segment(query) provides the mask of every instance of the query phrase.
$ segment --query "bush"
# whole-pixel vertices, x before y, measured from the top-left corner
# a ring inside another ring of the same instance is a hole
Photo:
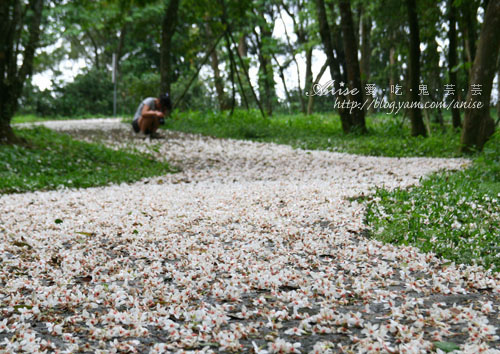
[[[92,70],[84,74],[77,75],[73,81],[55,89],[56,96],[54,100],[55,115],[66,116],[103,115],[112,115],[113,111],[113,86],[109,73],[104,71],[96,70]]]

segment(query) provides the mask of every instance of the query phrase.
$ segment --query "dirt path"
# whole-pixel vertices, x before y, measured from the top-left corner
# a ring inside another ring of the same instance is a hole
[[[116,121],[95,122],[93,132],[85,122],[51,123],[51,128],[63,130],[82,139],[103,141],[112,146],[147,151],[182,167],[181,173],[140,181],[132,185],[0,196],[0,312],[0,348],[9,352],[56,348],[70,352],[87,351],[155,352],[189,350],[216,352],[227,350],[282,352],[376,352],[417,353],[435,350],[434,342],[455,342],[465,353],[476,353],[485,348],[497,354],[500,301],[500,277],[471,266],[458,266],[419,252],[415,248],[384,245],[365,237],[362,206],[348,198],[372,191],[375,186],[395,187],[416,184],[421,176],[443,168],[456,169],[464,166],[464,160],[408,158],[402,159],[364,157],[328,152],[294,150],[285,146],[209,138],[167,131],[167,139],[149,141],[135,138],[127,127]]]

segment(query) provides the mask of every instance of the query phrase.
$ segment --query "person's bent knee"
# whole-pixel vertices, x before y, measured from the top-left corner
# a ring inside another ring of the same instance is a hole
[[[149,134],[153,133],[157,130],[159,125],[159,121],[157,117],[147,117],[141,116],[138,123],[139,125],[140,130],[142,133]]]

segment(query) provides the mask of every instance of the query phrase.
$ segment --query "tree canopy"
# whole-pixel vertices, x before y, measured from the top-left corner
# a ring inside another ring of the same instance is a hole
[[[93,1],[19,0],[1,2],[0,13],[3,19],[0,47],[1,93],[0,98],[0,137],[12,139],[10,120],[18,109],[45,115],[111,114],[112,98],[111,72],[113,55],[117,56],[117,67],[119,114],[131,113],[143,97],[169,91],[178,110],[232,110],[236,107],[260,109],[266,118],[278,111],[311,113],[314,109],[322,111],[338,111],[345,132],[366,132],[365,115],[380,110],[373,103],[385,101],[389,103],[472,102],[478,101],[471,88],[484,88],[481,111],[457,106],[431,108],[405,107],[400,113],[410,115],[413,135],[427,135],[426,120],[444,123],[443,110],[450,109],[453,127],[462,128],[461,114],[465,114],[463,144],[481,148],[493,129],[489,116],[492,77],[498,72],[498,40],[495,36],[495,27],[500,16],[498,1],[463,0],[419,1],[318,0],[311,2],[303,0],[257,0],[251,1],[223,0],[99,0]],[[56,74],[61,62],[85,61],[85,69],[71,82],[53,80],[50,90],[42,91],[30,82],[33,74],[51,71]],[[314,87],[328,81],[328,76],[335,81],[332,89],[341,89],[343,84],[358,94],[326,96],[311,95]],[[348,107],[353,101],[359,108]]]

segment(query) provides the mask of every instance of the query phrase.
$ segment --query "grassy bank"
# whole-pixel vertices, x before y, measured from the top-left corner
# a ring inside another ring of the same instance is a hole
[[[48,129],[39,127],[34,129],[24,129],[16,130],[16,134],[26,139],[29,143],[28,147],[14,146],[0,146],[0,193],[7,193],[54,189],[62,186],[75,188],[107,185],[113,183],[131,183],[142,178],[169,173],[174,170],[167,164],[153,160],[148,156],[112,150],[101,145],[81,142],[73,140],[67,135],[56,133]]]
[[[420,186],[407,189],[398,189],[391,191],[379,189],[368,203],[367,222],[376,238],[391,243],[417,246],[423,251],[432,252],[458,263],[466,263],[483,265],[487,268],[491,267],[496,271],[500,271],[500,135],[498,131],[486,146],[483,153],[475,159],[471,167],[463,171],[435,174],[423,180]]]
[[[186,112],[174,114],[166,123],[164,127],[168,129],[201,134],[224,138],[242,139],[291,145],[296,148],[338,151],[364,155],[401,157],[410,156],[452,157],[458,155],[460,135],[450,130],[443,132],[439,129],[435,129],[429,138],[414,138],[409,135],[408,119],[402,122],[402,118],[384,114],[368,117],[367,124],[369,132],[367,135],[343,134],[339,117],[333,114],[318,114],[307,116],[301,114],[289,115],[277,115],[269,119],[261,118],[259,111],[235,111],[232,117],[227,113],[218,113]]]

